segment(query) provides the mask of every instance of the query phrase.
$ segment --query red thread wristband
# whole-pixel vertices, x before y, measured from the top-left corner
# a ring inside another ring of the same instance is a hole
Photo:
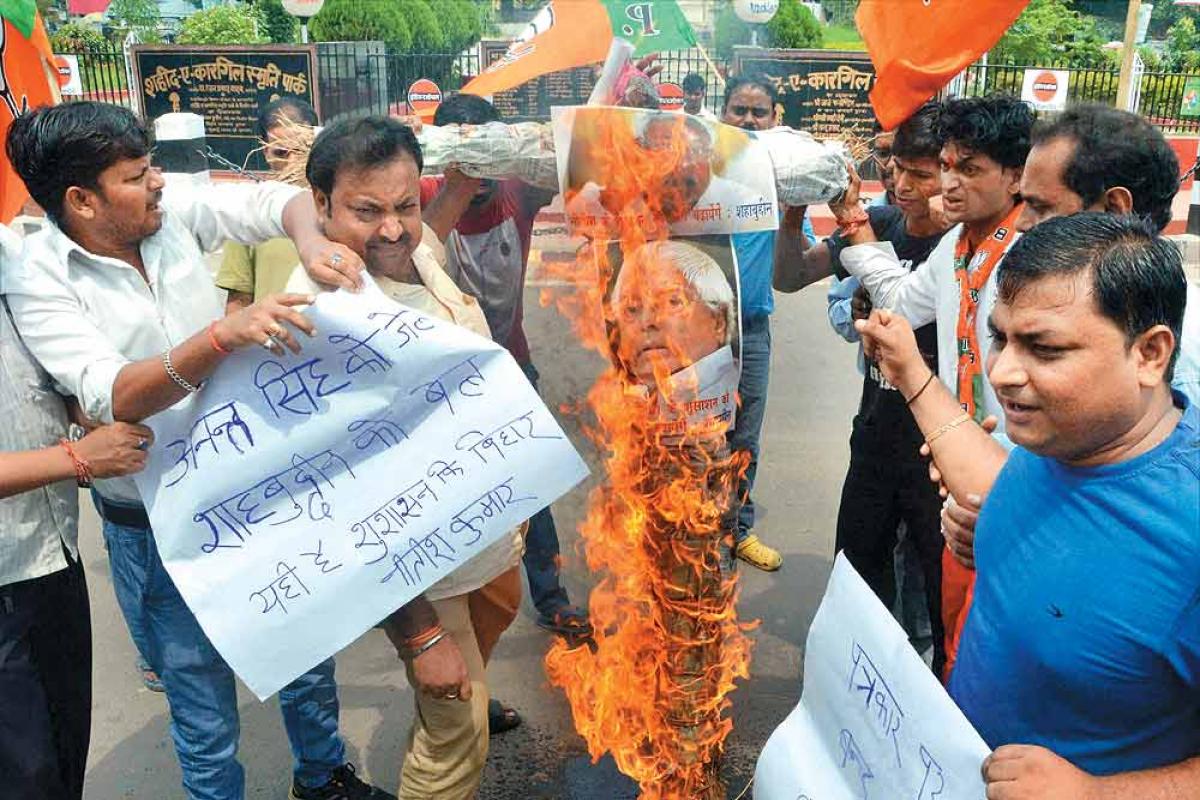
[[[219,342],[215,334],[215,326],[218,322],[214,321],[208,326],[207,331],[210,343],[217,352],[223,355],[228,355],[233,352],[223,347]]]
[[[89,485],[93,479],[90,462],[78,455],[69,440],[64,438],[60,440],[60,444],[66,451],[72,460],[76,474],[77,482],[81,485]]]

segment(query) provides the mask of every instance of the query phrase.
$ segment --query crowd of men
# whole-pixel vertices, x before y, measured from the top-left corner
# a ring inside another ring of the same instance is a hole
[[[1179,181],[1179,163],[1157,129],[1133,114],[1085,105],[1039,122],[1020,100],[999,96],[928,103],[875,145],[887,192],[867,209],[856,177],[832,206],[839,231],[818,243],[803,208],[783,208],[778,231],[735,235],[741,306],[740,406],[729,444],[749,455],[731,544],[737,559],[769,572],[780,568],[782,556],[755,532],[754,488],[768,392],[774,298],[833,275],[828,319],[841,337],[861,343],[862,390],[836,528],[836,544],[888,606],[904,600],[927,620],[933,668],[994,752],[982,766],[990,798],[1178,798],[1200,796],[1200,299],[1185,279],[1178,250],[1161,237]],[[101,518],[116,597],[147,674],[165,692],[185,793],[195,800],[228,800],[246,795],[234,675],[207,638],[165,570],[131,474],[143,468],[154,435],[141,422],[196,391],[230,353],[245,347],[300,351],[313,326],[301,311],[321,290],[356,287],[364,268],[389,297],[505,345],[536,387],[538,375],[523,325],[523,291],[534,217],[552,197],[517,181],[480,181],[457,172],[422,178],[422,152],[410,124],[373,116],[336,123],[319,132],[306,159],[307,189],[275,182],[228,184],[174,193],[151,163],[151,139],[142,121],[117,106],[80,102],[30,111],[13,124],[6,153],[49,221],[24,242],[2,227],[1,394],[12,418],[0,434],[0,544],[0,784],[15,797],[80,798],[90,731],[91,685],[88,594],[78,548],[78,485],[88,485]],[[519,714],[490,696],[486,662],[520,606],[522,563],[540,627],[585,640],[590,622],[562,587],[556,523],[547,508],[381,623],[415,689],[416,712],[400,775],[401,798],[471,798],[479,786],[490,735],[520,724]],[[330,658],[279,692],[294,760],[294,798],[387,798],[356,775],[340,736],[334,660]],[[777,125],[777,97],[769,81],[744,75],[727,83],[719,120],[754,132]],[[317,122],[310,108],[286,100],[263,109],[261,132],[272,167],[287,161],[284,127]],[[461,94],[441,104],[434,124],[482,124],[500,118],[486,100]],[[701,113],[704,84],[688,77],[686,113]],[[215,286],[203,254],[225,245]]]

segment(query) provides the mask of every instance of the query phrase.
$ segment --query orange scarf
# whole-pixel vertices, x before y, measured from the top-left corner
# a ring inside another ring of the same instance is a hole
[[[965,229],[959,235],[954,254],[954,269],[960,292],[960,302],[956,333],[958,357],[957,382],[957,397],[964,410],[978,422],[982,422],[984,415],[983,405],[984,381],[981,351],[978,342],[976,325],[980,293],[1016,235],[1015,223],[1022,210],[1022,204],[1018,203],[994,231],[983,240],[972,254]]]
[[[986,416],[983,406],[983,374],[981,352],[976,331],[976,324],[980,294],[1015,236],[1015,223],[1022,209],[1022,204],[1017,204],[996,229],[971,254],[964,229],[956,243],[954,266],[960,290],[960,306],[956,331],[958,355],[957,397],[966,412],[979,422]],[[947,683],[955,661],[964,626],[973,600],[975,573],[958,562],[947,548],[942,551],[942,613],[946,651],[946,663],[942,677]]]

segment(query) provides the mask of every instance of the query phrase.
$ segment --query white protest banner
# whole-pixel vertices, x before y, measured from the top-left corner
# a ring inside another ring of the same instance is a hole
[[[587,474],[586,466],[508,352],[490,341],[397,304],[371,286],[360,294],[325,293],[306,311],[319,333],[311,339],[301,334],[303,353],[278,356],[262,348],[232,354],[198,394],[147,421],[157,436],[145,471],[136,477],[165,567],[217,650],[261,700],[343,647],[573,487]]]
[[[838,554],[824,599],[809,631],[805,648],[804,689],[800,703],[770,737],[759,759],[754,779],[754,800],[862,800],[902,798],[913,800],[980,800],[986,793],[979,769],[990,751],[909,643],[905,633],[842,554]]]

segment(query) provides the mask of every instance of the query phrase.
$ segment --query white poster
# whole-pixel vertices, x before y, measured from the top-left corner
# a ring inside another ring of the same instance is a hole
[[[758,760],[754,783],[754,800],[980,800],[986,792],[979,769],[990,751],[911,646],[905,633],[842,554],[838,554],[824,599],[809,631],[805,651],[803,695],[799,704],[771,736]]]
[[[599,232],[617,214],[647,214],[643,227],[649,231],[660,221],[667,223],[671,236],[769,231],[779,227],[774,165],[764,144],[751,132],[703,118],[666,111],[600,106],[552,108],[555,146],[567,220],[572,232],[594,239],[616,238]],[[659,210],[664,220],[651,219],[651,205]]]
[[[1036,111],[1060,111],[1065,109],[1067,101],[1068,83],[1070,72],[1066,70],[1050,70],[1038,68],[1027,68],[1024,73],[1022,99],[1033,106]]]
[[[508,352],[486,339],[394,303],[370,287],[360,294],[324,293],[307,312],[319,334],[311,339],[299,333],[304,352],[279,356],[260,348],[234,353],[197,395],[148,420],[156,435],[146,471],[136,476],[165,566],[215,647],[254,693],[262,700],[349,643],[577,484],[587,473],[586,466]]]

